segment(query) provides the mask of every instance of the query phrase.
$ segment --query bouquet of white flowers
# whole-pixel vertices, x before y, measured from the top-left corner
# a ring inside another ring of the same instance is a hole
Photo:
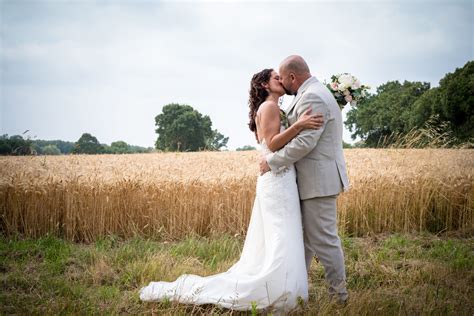
[[[370,87],[366,85],[362,85],[359,80],[355,77],[348,73],[343,73],[345,74],[333,75],[331,78],[332,81],[327,85],[328,89],[332,92],[339,105],[342,110],[347,103],[349,103],[353,106],[368,95],[368,90]]]

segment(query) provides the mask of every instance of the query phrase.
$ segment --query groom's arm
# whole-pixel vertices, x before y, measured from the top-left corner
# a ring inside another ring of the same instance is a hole
[[[321,135],[324,131],[327,123],[329,109],[319,96],[313,93],[308,93],[303,95],[296,110],[297,112],[297,117],[303,114],[308,108],[312,107],[312,113],[322,113],[324,117],[324,122],[322,127],[318,130],[312,129],[308,129],[304,130],[294,138],[283,148],[276,152],[266,155],[267,162],[271,170],[277,170],[282,167],[289,166],[304,157],[315,148]]]

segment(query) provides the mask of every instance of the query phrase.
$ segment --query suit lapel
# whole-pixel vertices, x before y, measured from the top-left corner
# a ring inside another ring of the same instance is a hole
[[[294,107],[299,100],[301,98],[302,94],[297,94],[299,95],[295,96],[289,107],[286,109],[286,113],[289,114],[289,113]]]
[[[314,77],[310,77],[300,88],[297,94],[292,102],[288,108],[287,107],[286,113],[289,114],[292,109],[293,109],[300,99],[305,91],[312,82],[317,82],[318,80]]]

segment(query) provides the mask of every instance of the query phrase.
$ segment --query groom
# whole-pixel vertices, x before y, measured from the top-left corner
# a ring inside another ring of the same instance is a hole
[[[329,90],[315,78],[311,74],[307,64],[301,56],[293,55],[283,60],[279,68],[280,82],[288,95],[296,95],[293,101],[286,111],[289,123],[293,124],[310,106],[313,113],[323,113],[324,123],[321,129],[315,130],[304,130],[295,138],[279,151],[267,155],[260,163],[260,170],[262,174],[270,170],[277,170],[294,163],[296,168],[303,223],[306,265],[308,273],[312,258],[316,255],[324,267],[326,279],[329,284],[329,293],[331,297],[335,297],[339,303],[345,303],[348,298],[348,293],[346,288],[344,258],[340,240],[337,232],[336,213],[336,199],[339,193],[349,187],[342,147],[342,118],[341,111],[335,99]]]

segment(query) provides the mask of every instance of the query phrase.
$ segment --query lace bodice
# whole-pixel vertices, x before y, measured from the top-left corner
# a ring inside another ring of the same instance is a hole
[[[270,153],[272,153],[270,149],[268,147],[264,139],[259,145],[259,150],[261,154],[265,156]]]
[[[268,147],[264,138],[259,145],[259,150],[262,155],[265,156],[273,152],[268,148]],[[271,170],[271,173],[275,175],[280,175],[285,173],[292,168],[294,168],[292,164],[290,167],[281,167],[280,169],[276,170]],[[280,133],[284,131],[286,129],[285,128],[282,124],[280,128]]]
[[[270,153],[271,153],[271,151],[268,147],[265,139],[262,139],[262,140],[259,145],[259,150],[262,155],[266,155]],[[282,133],[285,129],[284,125],[282,124],[281,123],[280,129],[280,133]]]

